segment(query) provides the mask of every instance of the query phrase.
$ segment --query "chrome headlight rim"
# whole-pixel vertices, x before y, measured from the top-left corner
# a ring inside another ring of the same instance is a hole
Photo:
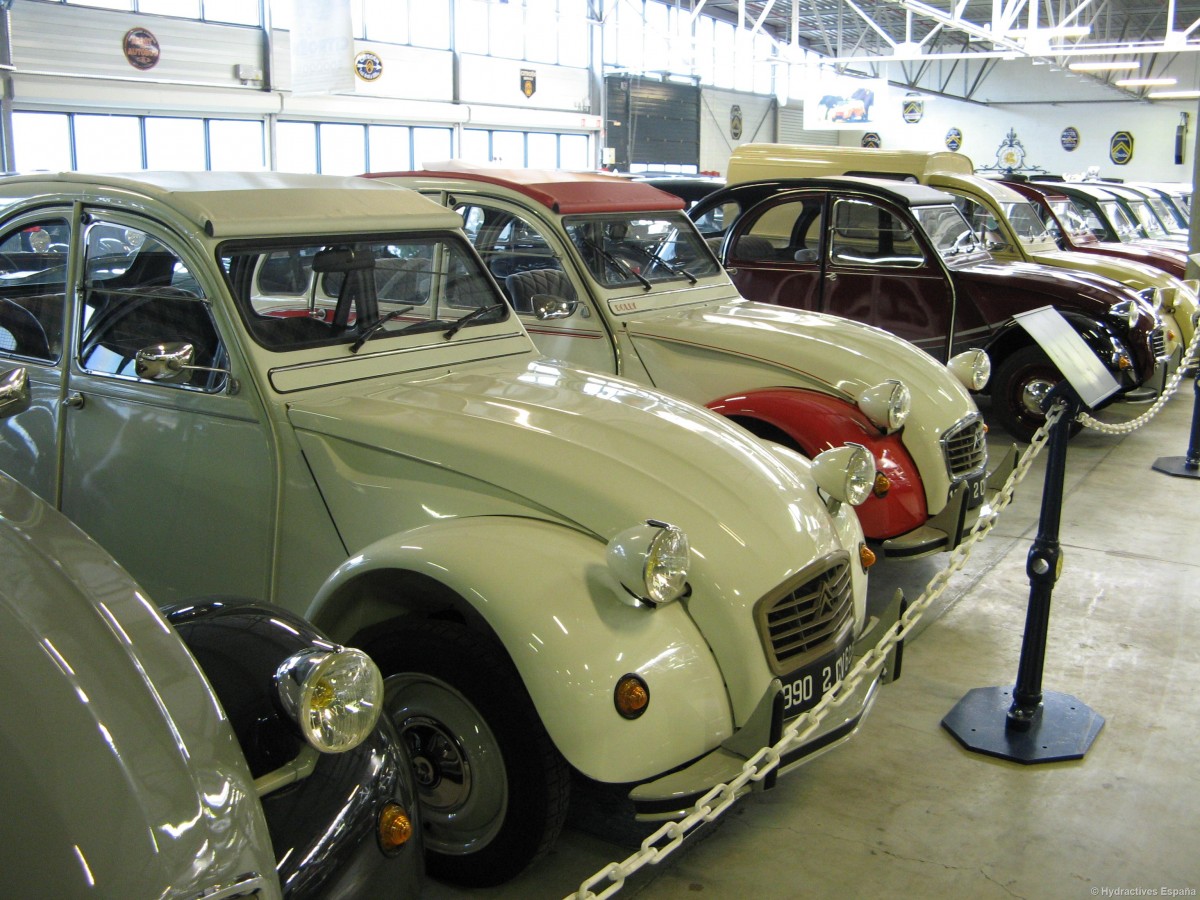
[[[911,393],[907,385],[897,379],[888,379],[864,390],[858,399],[857,404],[860,409],[876,427],[887,433],[891,433],[900,429],[906,421],[911,411]]]
[[[978,392],[983,390],[988,384],[991,374],[991,363],[990,358],[984,350],[977,348],[958,353],[947,362],[947,368],[970,392]]]
[[[1123,300],[1113,305],[1112,310],[1117,317],[1123,319],[1125,325],[1127,329],[1132,330],[1136,325],[1140,317],[1141,309],[1136,301],[1130,300]]]
[[[361,745],[376,727],[383,709],[384,685],[380,670],[367,654],[355,648],[332,646],[328,648],[307,648],[287,658],[276,670],[274,683],[283,709],[296,725],[306,742],[322,753],[345,753]]]
[[[654,519],[648,519],[643,523],[621,532],[609,541],[606,551],[606,560],[611,573],[637,605],[645,605],[653,608],[673,602],[687,595],[689,588],[687,580],[690,567],[690,543],[685,532],[677,526]]]
[[[821,452],[812,460],[812,473],[818,487],[826,494],[835,500],[854,506],[860,505],[872,495],[877,470],[874,457],[866,447],[860,444],[849,442],[842,446]]]

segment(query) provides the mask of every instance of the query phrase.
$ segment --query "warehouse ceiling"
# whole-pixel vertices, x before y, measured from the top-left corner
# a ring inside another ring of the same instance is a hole
[[[1200,45],[1200,0],[917,0],[694,0],[681,6],[769,32],[779,43],[817,54],[849,70],[884,76],[906,86],[966,99],[996,102],[992,94],[1012,92],[996,85],[997,76],[1011,61],[1025,61],[1008,72],[1039,64],[1039,101],[1146,100],[1152,87],[1117,87],[1116,80],[1129,78],[1176,77],[1178,90],[1200,89],[1196,66]],[[1070,71],[1071,64],[1112,62],[1119,60],[1137,62],[1137,70],[1081,74]]]

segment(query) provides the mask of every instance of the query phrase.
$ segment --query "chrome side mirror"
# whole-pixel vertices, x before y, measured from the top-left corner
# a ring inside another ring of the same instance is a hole
[[[148,346],[137,351],[135,358],[135,373],[139,378],[168,383],[184,383],[192,371],[217,372],[228,377],[227,393],[236,393],[237,385],[229,369],[194,365],[195,351],[193,344],[185,342],[165,342]]]
[[[536,294],[531,299],[532,306],[536,318],[543,321],[547,320],[567,318],[574,314],[579,305],[577,300],[570,300],[546,294]]]
[[[16,368],[5,374],[0,380],[0,418],[5,418],[21,413],[30,407],[30,399],[27,372],[25,368]]]

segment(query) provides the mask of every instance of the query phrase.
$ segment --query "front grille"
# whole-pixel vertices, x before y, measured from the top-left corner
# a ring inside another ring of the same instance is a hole
[[[983,419],[976,415],[972,415],[958,423],[944,434],[941,441],[948,472],[952,480],[964,478],[985,468],[987,461],[987,448]]]
[[[853,598],[851,565],[848,553],[838,552],[821,559],[801,572],[797,577],[760,601],[756,608],[756,620],[769,663],[776,674],[786,674],[829,651],[853,621]]]
[[[1166,345],[1166,337],[1164,328],[1157,327],[1150,332],[1150,344],[1153,356],[1156,360],[1165,358],[1167,356]]]

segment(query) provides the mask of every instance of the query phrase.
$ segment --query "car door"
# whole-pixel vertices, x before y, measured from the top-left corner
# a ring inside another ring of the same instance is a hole
[[[193,260],[180,253],[171,237],[144,220],[98,212],[86,216],[80,233],[83,251],[72,321],[74,337],[64,400],[62,436],[61,509],[111,552],[160,603],[216,594],[269,597],[276,488],[275,468],[260,402],[230,361],[230,350]],[[191,368],[153,372],[138,364],[138,351],[151,347],[177,352],[184,343],[192,347]]]
[[[591,371],[617,373],[617,359],[612,340],[601,314],[595,307],[567,254],[555,239],[551,228],[544,227],[522,211],[501,203],[473,197],[470,202],[460,202],[455,208],[463,217],[466,232],[485,261],[542,354]],[[536,298],[556,297],[569,305],[550,318],[538,316]]]
[[[825,196],[820,193],[797,194],[793,192],[769,198],[750,207],[735,222],[725,240],[723,261],[730,277],[742,295],[753,300],[820,312],[823,306],[824,280],[821,245],[825,212]]]
[[[14,220],[0,237],[0,460],[1,469],[53,505],[58,505],[58,434],[62,408],[65,313],[70,257],[70,209],[44,209]]]

